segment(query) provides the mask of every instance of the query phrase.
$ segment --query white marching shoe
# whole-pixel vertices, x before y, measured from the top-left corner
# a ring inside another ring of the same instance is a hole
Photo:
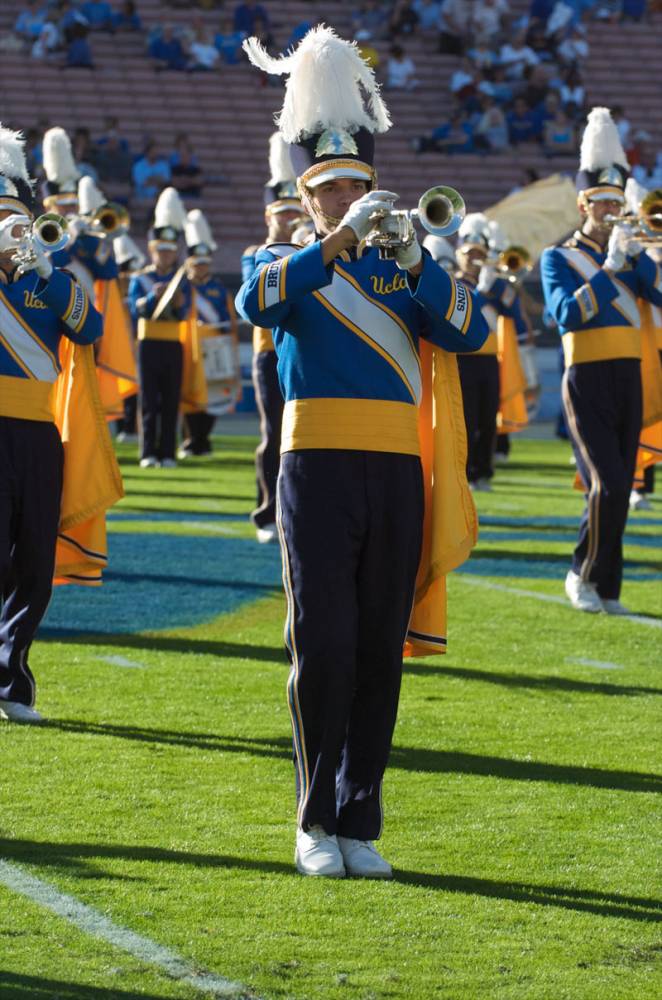
[[[565,585],[566,594],[574,608],[586,612],[593,613],[597,613],[603,610],[602,602],[597,592],[595,584],[583,581],[580,576],[571,569],[566,576]]]
[[[606,599],[602,598],[601,601],[603,609],[607,614],[614,615],[630,615],[633,613],[627,608],[617,599]]]
[[[346,873],[345,867],[336,836],[327,834],[323,827],[317,825],[306,831],[298,828],[296,838],[295,861],[297,870],[303,875],[342,878]]]
[[[155,468],[159,466],[159,460],[154,456],[146,456],[140,460],[139,464],[141,468]]]
[[[349,838],[338,836],[337,840],[347,873],[353,876],[380,879],[391,879],[393,875],[392,867],[378,852],[372,841]]]
[[[22,703],[4,700],[0,700],[0,720],[27,723],[37,723],[43,721],[42,715],[35,709]]]
[[[646,494],[637,490],[632,490],[629,499],[629,506],[632,511],[644,510],[644,511],[652,509],[652,505]]]
[[[256,529],[256,533],[257,541],[262,544],[266,544],[273,543],[278,541],[278,532],[276,524],[272,523]]]

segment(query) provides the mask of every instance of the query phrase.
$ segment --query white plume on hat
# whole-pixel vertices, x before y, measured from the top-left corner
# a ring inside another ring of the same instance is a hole
[[[455,252],[451,243],[446,238],[429,234],[423,241],[423,246],[427,249],[434,260],[438,263],[445,260],[455,261]]]
[[[203,212],[199,209],[194,209],[188,212],[185,225],[185,239],[187,247],[191,248],[203,243],[212,250],[217,250],[217,245],[213,239],[209,224]]]
[[[81,215],[92,215],[98,209],[106,204],[107,200],[95,183],[92,177],[85,175],[80,180],[78,186],[78,192],[79,210]]]
[[[170,226],[179,231],[183,231],[186,224],[186,212],[178,191],[173,187],[167,187],[160,194],[154,210],[154,228],[160,228]]]
[[[488,243],[490,238],[490,224],[487,216],[482,213],[471,213],[466,215],[458,231],[458,246],[465,242],[471,242]]]
[[[280,132],[276,131],[271,136],[269,140],[269,164],[271,176],[268,185],[273,186],[283,182],[291,181],[296,183],[296,175],[291,160],[289,147]]]
[[[292,53],[279,58],[272,58],[256,38],[245,39],[242,46],[252,64],[270,74],[288,75],[283,106],[275,120],[286,142],[293,143],[327,129],[343,130],[353,134],[362,126],[372,133],[387,131],[391,124],[389,112],[381,96],[373,71],[362,57],[356,44],[342,39],[330,28],[320,25],[310,30]]]
[[[43,164],[47,179],[60,185],[67,184],[74,186],[80,175],[74,161],[70,139],[65,130],[60,127],[55,127],[46,131],[43,138]]]
[[[649,193],[648,189],[642,185],[634,178],[631,177],[627,181],[625,187],[625,200],[628,211],[634,214],[638,214],[643,200]]]
[[[17,132],[5,127],[0,124],[0,174],[9,178],[19,178],[30,184],[24,150],[25,140],[21,132]]]
[[[590,112],[587,118],[587,124],[582,137],[580,152],[580,170],[594,171],[617,164],[628,170],[628,163],[617,128],[612,119],[610,109],[602,107],[594,107]]]
[[[508,247],[509,243],[506,233],[500,224],[495,220],[488,220],[489,238],[489,244],[492,249],[499,251],[505,250]]]
[[[124,264],[128,261],[132,261],[136,270],[140,268],[144,265],[146,259],[145,255],[140,249],[133,239],[127,234],[123,234],[113,239],[113,250],[115,259],[118,265]]]

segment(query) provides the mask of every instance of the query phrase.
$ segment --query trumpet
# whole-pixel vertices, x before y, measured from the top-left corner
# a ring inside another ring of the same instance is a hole
[[[380,259],[393,259],[398,249],[412,245],[415,238],[413,222],[416,218],[428,232],[436,236],[448,236],[457,231],[465,215],[465,204],[460,194],[453,188],[446,186],[436,186],[427,190],[420,198],[416,210],[393,210],[384,215],[374,214],[374,227],[367,235],[365,241],[366,245],[378,248]]]
[[[655,246],[662,246],[662,187],[651,191],[642,199],[638,212],[615,216],[609,214],[605,216],[604,221],[608,226],[624,225],[631,228],[633,238],[644,245]]]
[[[99,208],[86,220],[92,233],[103,238],[109,237],[114,238],[128,232],[130,227],[130,215],[126,207],[118,203],[108,202]]]
[[[512,245],[501,251],[494,257],[490,258],[489,262],[493,264],[497,271],[504,275],[509,281],[514,282],[518,280],[532,270],[533,266],[530,254],[526,248],[520,245]]]
[[[36,247],[44,252],[55,253],[66,246],[69,238],[68,225],[66,218],[56,213],[45,213],[38,217],[30,226],[26,226],[24,231],[18,242],[16,251],[12,257],[12,261],[20,266],[26,267],[33,264],[36,258]]]

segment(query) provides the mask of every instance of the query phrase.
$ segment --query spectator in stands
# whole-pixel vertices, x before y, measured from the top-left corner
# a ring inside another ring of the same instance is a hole
[[[189,45],[189,61],[188,68],[189,72],[202,71],[211,71],[217,67],[220,59],[219,53],[214,44],[211,34],[202,21],[196,25],[192,39]]]
[[[269,18],[266,9],[262,4],[256,3],[252,0],[245,0],[245,2],[238,4],[234,12],[234,30],[241,32],[246,36],[251,36],[257,34],[257,29],[256,20],[261,20],[263,28],[269,29]]]
[[[611,110],[612,119],[616,125],[623,148],[625,149],[629,160],[630,136],[631,124],[624,114],[622,106],[613,106]]]
[[[80,27],[89,28],[89,23],[75,3],[69,2],[69,0],[64,0],[59,5],[57,11],[57,23],[60,34],[66,44],[77,38]]]
[[[534,108],[536,115],[537,113],[541,134],[543,134],[547,123],[555,120],[558,111],[561,106],[558,91],[554,90],[549,90],[540,104]]]
[[[123,0],[119,11],[113,14],[112,20],[114,28],[119,30],[142,31],[142,22],[137,10],[135,0]]]
[[[268,50],[274,47],[275,44],[274,37],[270,29],[269,22],[257,15],[254,20],[254,25],[255,25],[253,34],[255,38],[257,38],[264,48]]]
[[[43,174],[43,158],[41,138],[42,134],[38,128],[29,128],[25,134],[25,144],[24,149],[29,177],[40,178]]]
[[[477,42],[482,42],[488,45],[495,45],[501,32],[503,18],[508,12],[508,6],[505,0],[476,0],[471,13],[470,27]]]
[[[390,56],[387,66],[387,73],[386,88],[395,89],[414,90],[420,83],[415,75],[416,71],[415,64],[400,45],[394,44],[390,50]]]
[[[37,59],[45,59],[53,55],[61,46],[61,40],[54,14],[48,13],[45,18],[38,36],[31,49],[31,57]]]
[[[116,184],[121,187],[121,195],[126,196],[125,188],[131,185],[132,177],[133,158],[127,140],[122,137],[119,130],[117,119],[111,117],[107,121],[107,127],[103,135],[97,140],[93,154],[93,158],[103,190],[115,201],[119,197],[108,189]]]
[[[160,151],[158,144],[155,140],[150,140],[147,144],[143,156],[134,164],[132,174],[134,186],[134,193],[137,198],[145,200],[154,200],[163,188],[169,185],[171,178],[171,169],[168,160]]]
[[[538,22],[535,22],[529,26],[526,35],[526,45],[533,51],[540,61],[549,62],[556,58],[556,37],[547,35],[542,25]]]
[[[96,151],[92,143],[89,127],[79,127],[74,130],[72,141],[72,150],[73,156],[79,171],[82,176],[89,176],[98,184],[99,178],[95,163],[95,155]]]
[[[566,70],[560,90],[560,95],[561,101],[567,113],[572,119],[577,120],[584,117],[585,97],[585,90],[580,72],[577,66],[573,65]]]
[[[567,65],[573,65],[587,58],[589,53],[589,46],[585,36],[585,28],[581,25],[577,25],[572,31],[570,35],[563,40],[557,47],[557,54],[561,62]]]
[[[499,152],[508,148],[509,140],[508,125],[503,111],[494,101],[492,97],[483,94],[480,100],[482,112],[474,128],[473,136],[476,148],[488,152],[492,151]]]
[[[523,97],[530,108],[538,108],[544,101],[550,89],[548,71],[544,64],[539,64],[532,67],[527,67],[525,73],[526,85],[523,90],[518,90],[518,95]]]
[[[543,150],[546,156],[551,157],[558,155],[568,155],[574,153],[576,149],[576,136],[573,124],[563,108],[558,108],[555,117],[545,123],[543,134]]]
[[[413,6],[413,0],[397,0],[390,19],[388,31],[391,38],[395,38],[401,35],[410,35],[414,33],[418,24],[418,16]]]
[[[468,51],[467,55],[471,62],[478,70],[490,69],[497,64],[497,56],[495,52],[484,42],[477,42],[475,46]]]
[[[216,35],[214,41],[216,47],[225,63],[231,65],[239,64],[242,52],[241,46],[244,36],[242,32],[234,30],[232,18],[230,15],[225,15],[221,20],[219,31]]]
[[[637,23],[641,22],[646,11],[646,0],[623,0],[620,19],[622,24],[625,20],[630,20]]]
[[[413,6],[418,18],[418,25],[422,33],[427,33],[438,27],[442,4],[441,0],[414,0]]]
[[[383,3],[378,0],[367,0],[352,14],[351,21],[354,35],[358,41],[383,38],[385,34],[388,20],[388,16]]]
[[[80,12],[87,21],[91,30],[109,31],[114,32],[114,13],[110,3],[106,0],[84,0],[80,7]]]
[[[450,81],[450,91],[459,106],[470,109],[475,109],[475,105],[474,98],[476,97],[478,80],[476,72],[469,58],[465,57],[452,75]]]
[[[483,78],[479,84],[478,91],[493,97],[496,103],[502,106],[510,105],[514,96],[514,88],[512,83],[506,80],[505,69],[502,65],[497,64],[490,70],[483,71]]]
[[[76,24],[73,29],[70,40],[67,45],[64,68],[80,68],[93,69],[94,65],[91,47],[88,39],[89,29],[86,25],[80,24]]]
[[[118,118],[113,115],[106,116],[104,131],[96,141],[96,146],[101,149],[105,148],[107,145],[111,145],[115,148],[119,148],[123,151],[132,156],[129,141],[121,135],[121,131]]]
[[[538,64],[539,58],[525,42],[525,33],[520,33],[510,42],[504,43],[501,47],[499,55],[500,62],[505,67],[507,79],[519,80],[523,78],[525,69]]]
[[[168,70],[186,70],[187,60],[180,40],[175,35],[172,25],[166,23],[152,38],[148,45],[148,53],[152,58],[155,71]]]
[[[662,154],[655,152],[651,134],[645,130],[640,130],[635,133],[634,138],[638,148],[638,163],[632,169],[632,175],[637,182],[650,190],[662,187]]]
[[[303,20],[294,27],[283,49],[285,53],[297,47],[299,43],[314,26],[313,22],[307,20]]]
[[[538,141],[541,135],[541,126],[538,116],[528,106],[522,96],[514,100],[513,108],[507,115],[509,138],[511,145]]]
[[[458,110],[453,113],[448,121],[443,123],[432,132],[427,135],[417,137],[412,140],[412,147],[416,153],[431,151],[450,154],[459,153],[470,153],[474,151],[473,140],[473,129],[471,123],[463,116],[462,111]]]
[[[540,22],[545,26],[557,0],[532,0],[529,11],[529,17],[530,21],[535,21]]]
[[[175,152],[170,156],[171,183],[183,198],[201,198],[204,181],[203,173],[197,157],[194,153],[192,146],[187,134],[183,132],[177,135],[175,139]]]
[[[439,39],[439,53],[448,54],[461,56],[464,52],[469,28],[470,6],[468,0],[444,0],[440,14],[439,25],[440,32]]]
[[[14,31],[18,36],[31,45],[38,39],[46,19],[46,12],[39,0],[27,0],[26,6],[20,11],[14,25]]]

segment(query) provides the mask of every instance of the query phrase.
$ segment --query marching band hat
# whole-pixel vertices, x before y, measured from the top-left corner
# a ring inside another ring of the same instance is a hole
[[[373,72],[361,55],[357,45],[339,38],[331,28],[321,25],[310,30],[292,53],[277,59],[270,56],[256,38],[245,39],[243,46],[251,62],[266,73],[288,76],[283,107],[275,118],[284,140],[291,145],[292,163],[301,187],[313,188],[327,181],[340,178],[357,178],[366,181],[371,189],[377,181],[374,166],[374,133],[387,131],[392,123]]]
[[[489,249],[491,237],[490,223],[488,218],[482,213],[471,213],[466,215],[459,228],[458,233],[458,249],[469,249],[472,247],[477,247],[486,251]]]
[[[211,263],[213,251],[217,249],[217,245],[214,240],[206,217],[200,209],[193,209],[187,213],[185,225],[185,239],[187,247],[187,257],[202,263]]]
[[[290,152],[291,148],[284,140],[280,132],[276,131],[271,136],[269,142],[269,154],[270,178],[264,189],[264,200],[265,206],[272,214],[284,211],[301,211],[301,203],[296,184],[296,177],[292,164]]]
[[[184,230],[186,222],[186,213],[179,194],[175,188],[169,187],[163,190],[159,196],[155,207],[154,222],[148,234],[148,243],[158,249],[177,250],[179,239]]]
[[[624,202],[624,190],[626,181],[629,175],[629,166],[616,126],[611,117],[610,109],[595,106],[589,114],[581,142],[579,171],[576,176],[577,191],[590,201],[609,200]]]
[[[0,210],[8,210],[22,214],[33,215],[35,201],[32,183],[28,175],[24,149],[25,142],[22,133],[13,131],[0,125]]]
[[[77,192],[80,214],[84,216],[91,216],[100,208],[107,203],[107,200],[96,184],[92,177],[85,175],[79,179]]]
[[[446,238],[429,234],[423,241],[423,245],[429,252],[432,258],[443,268],[450,271],[454,270],[456,263],[455,252],[451,243]]]
[[[145,256],[132,238],[127,234],[123,234],[113,239],[113,248],[114,256],[120,272],[135,271],[140,270],[145,264]]]
[[[62,204],[77,204],[78,199],[77,192],[80,173],[74,161],[70,139],[65,130],[60,127],[55,127],[46,131],[43,138],[43,167],[46,175],[44,205],[48,207],[57,203]]]

